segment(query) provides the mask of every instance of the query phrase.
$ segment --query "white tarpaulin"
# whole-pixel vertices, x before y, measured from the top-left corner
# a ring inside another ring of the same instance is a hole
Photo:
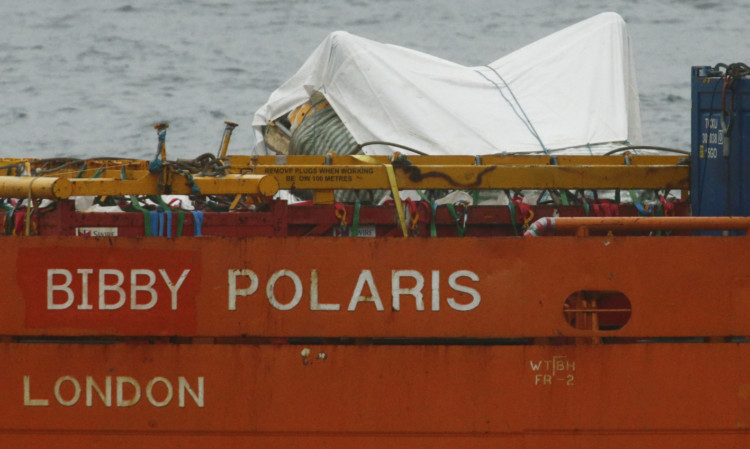
[[[589,154],[591,146],[610,143],[641,144],[641,129],[638,94],[628,32],[623,19],[615,13],[604,13],[564,29],[484,66],[467,67],[403,47],[380,43],[342,32],[334,32],[323,41],[293,77],[283,84],[256,113],[253,121],[258,145],[255,152],[265,154],[261,129],[269,121],[279,118],[306,101],[317,91],[323,93],[357,142],[384,141],[398,143],[429,154],[476,155],[499,153],[537,153],[546,151]],[[364,149],[369,154],[388,152],[387,146],[369,146]]]

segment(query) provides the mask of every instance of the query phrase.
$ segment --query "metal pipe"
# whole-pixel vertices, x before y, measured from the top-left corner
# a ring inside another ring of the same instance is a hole
[[[580,233],[581,230],[618,231],[676,230],[735,230],[746,231],[750,230],[750,217],[561,217],[555,218],[545,217],[532,224],[524,236],[531,237],[544,234],[546,230],[561,231],[575,231]]]
[[[76,178],[72,179],[47,177],[24,177],[0,176],[0,198],[19,198],[66,199],[72,196],[116,195],[153,195],[160,194],[156,176],[148,176],[144,178],[135,180],[123,180],[108,178]],[[275,177],[266,175],[242,175],[233,174],[220,178],[194,176],[193,181],[204,194],[235,194],[240,193],[250,195],[272,196],[279,191],[279,184]],[[173,194],[190,194],[190,188],[183,179],[179,178],[172,185]]]
[[[232,135],[233,129],[239,125],[233,122],[225,121],[226,126],[225,129],[222,140],[222,144],[218,155],[216,156],[220,159],[226,157],[227,152],[229,143]]]
[[[34,198],[53,199],[66,198],[70,196],[73,188],[71,182],[66,178],[40,177],[22,176],[24,177],[4,176],[0,176],[0,197],[5,198],[25,198],[29,197]]]
[[[237,194],[239,193],[253,195],[271,196],[277,193],[279,189],[279,184],[275,177],[267,175],[236,175],[232,174],[219,178],[207,176],[203,177],[198,176],[193,178],[194,182],[200,189],[203,194]]]
[[[268,175],[245,175],[231,174],[220,178],[208,176],[194,176],[191,181],[199,188],[201,193],[206,195],[237,194],[271,196],[279,191],[279,183],[275,177]],[[109,178],[83,178],[70,180],[73,196],[112,195],[157,195],[162,193],[156,175],[150,175],[139,179],[131,180],[121,180]],[[173,194],[191,194],[193,188],[184,177],[175,177],[169,185]]]

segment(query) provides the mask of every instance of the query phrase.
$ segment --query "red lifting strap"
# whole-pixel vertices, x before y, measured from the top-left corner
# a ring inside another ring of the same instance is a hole
[[[659,199],[662,205],[663,209],[664,216],[673,216],[674,214],[674,202],[670,202],[666,200],[664,196],[660,194]]]
[[[520,196],[515,196],[512,200],[519,212],[524,221],[530,216],[532,212],[530,205],[524,202],[524,198]]]
[[[617,204],[609,200],[604,199],[593,202],[593,211],[595,216],[600,217],[615,217],[620,216],[619,204]]]
[[[22,236],[25,232],[25,220],[26,210],[17,210],[14,215],[14,235]]]

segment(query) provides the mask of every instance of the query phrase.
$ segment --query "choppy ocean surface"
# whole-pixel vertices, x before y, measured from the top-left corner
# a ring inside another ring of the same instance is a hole
[[[264,103],[272,91],[293,74],[322,39],[333,30],[344,30],[375,40],[408,47],[466,65],[483,65],[564,27],[604,11],[617,11],[629,25],[641,99],[644,143],[686,149],[690,146],[690,66],[750,61],[750,49],[745,32],[750,3],[746,0],[729,2],[690,0],[648,1],[644,0],[596,1],[529,0],[525,2],[489,0],[300,0],[296,1],[242,0],[165,0],[161,1],[41,0],[23,1],[0,0],[0,157],[113,156],[151,158],[156,150],[155,122],[168,121],[167,149],[170,157],[191,157],[218,150],[225,120],[238,122],[229,153],[248,153],[254,144],[251,122],[254,111]]]

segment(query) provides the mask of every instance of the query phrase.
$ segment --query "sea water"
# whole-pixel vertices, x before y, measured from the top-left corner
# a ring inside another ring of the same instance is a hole
[[[568,25],[609,10],[621,14],[629,26],[638,79],[645,144],[688,149],[690,142],[690,66],[750,61],[745,25],[749,7],[747,0],[728,2],[688,0],[647,1],[643,0],[597,1],[529,0],[525,2],[489,0],[300,0],[294,1],[200,0],[124,1],[90,0],[0,0],[0,157],[87,157],[110,156],[152,158],[156,149],[155,123],[168,121],[167,150],[170,158],[195,156],[218,150],[225,120],[238,122],[229,153],[249,153],[254,144],[251,126],[253,112],[266,101],[270,93],[294,73],[329,32],[343,30],[378,41],[405,46],[468,66],[486,64]]]

